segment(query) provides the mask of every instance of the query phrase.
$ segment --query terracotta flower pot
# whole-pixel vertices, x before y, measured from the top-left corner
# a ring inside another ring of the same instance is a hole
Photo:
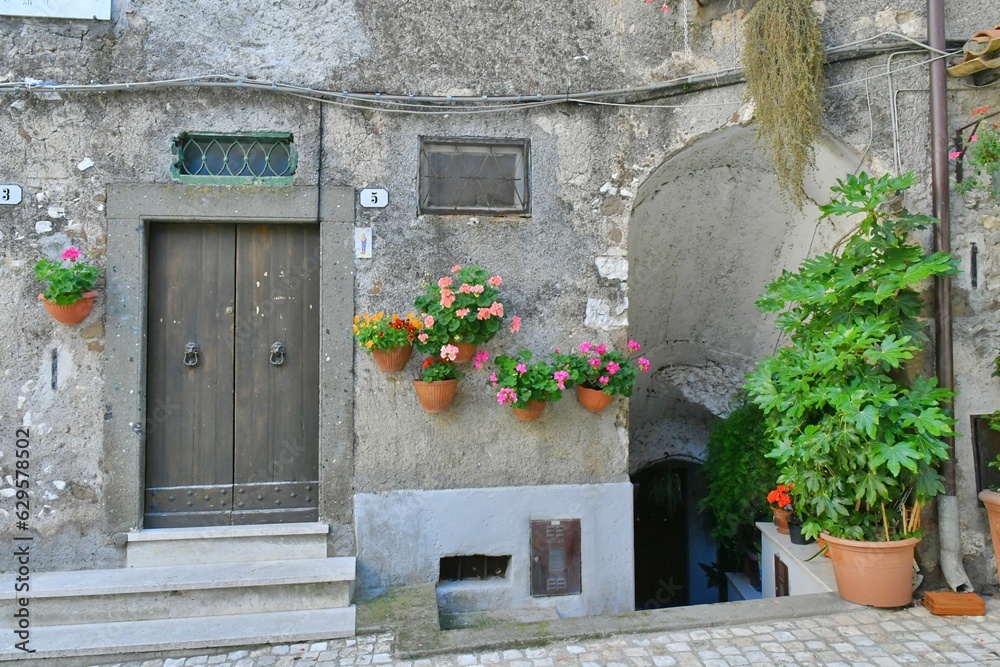
[[[885,542],[872,542],[841,539],[823,533],[822,537],[827,543],[840,596],[850,602],[884,608],[902,607],[910,604],[912,600],[913,570],[912,566],[915,546],[920,540],[916,538]]]
[[[979,493],[978,497],[984,504],[986,508],[992,541],[994,554],[999,572],[1000,570],[1000,493],[988,490],[984,490]]]
[[[88,291],[83,294],[81,299],[69,305],[60,305],[46,300],[42,294],[38,294],[38,298],[43,301],[46,309],[53,318],[62,324],[73,325],[78,324],[84,321],[91,311],[98,292],[94,291]]]
[[[384,372],[398,372],[404,369],[411,355],[413,346],[411,345],[387,349],[372,349],[372,356],[379,368]]]
[[[529,401],[527,408],[512,408],[514,414],[518,420],[529,421],[538,419],[541,415],[546,405],[546,401]]]
[[[476,352],[478,346],[474,343],[459,342],[453,344],[460,348],[455,360],[455,363],[465,363],[472,360]]]
[[[774,517],[773,521],[777,528],[777,533],[789,535],[790,533],[788,522],[788,517],[792,514],[792,510],[788,510],[771,506]]]
[[[577,385],[576,388],[578,401],[588,410],[596,413],[601,411],[609,405],[613,397],[601,391]]]
[[[448,409],[457,391],[457,379],[451,379],[433,382],[425,382],[421,380],[413,380],[414,387],[418,398],[421,404],[428,413],[438,413]]]

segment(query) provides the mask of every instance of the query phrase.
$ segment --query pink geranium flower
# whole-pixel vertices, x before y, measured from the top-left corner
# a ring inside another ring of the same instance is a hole
[[[497,395],[497,400],[500,405],[516,403],[518,399],[515,390],[512,388],[502,388]]]
[[[456,316],[460,318],[464,318],[470,311],[471,310],[467,308],[463,308],[461,309],[457,309],[455,312]]]
[[[489,285],[495,288],[499,287],[503,283],[502,279],[499,275],[495,275],[490,277],[487,281]]]
[[[519,373],[524,374],[527,370],[527,368],[525,364],[521,363],[515,366],[515,370]]]
[[[498,377],[496,373],[494,371],[489,377],[489,379],[493,387],[496,388],[498,383]]]
[[[445,277],[440,278],[437,284],[439,288],[445,288],[449,287],[452,283],[452,278],[448,276],[443,276]]]
[[[570,374],[566,371],[561,370],[557,371],[553,374],[553,377],[557,382],[559,389],[565,389],[565,381],[570,378]]]
[[[588,353],[591,349],[593,347],[591,343],[585,341],[580,343],[579,348],[581,352]]]
[[[496,301],[491,305],[490,310],[491,314],[497,317],[503,317],[504,311],[503,304],[498,301]]]
[[[650,363],[648,359],[641,357],[639,357],[637,361],[638,364],[641,369],[648,372],[650,368]]]
[[[598,382],[603,385],[607,385],[610,381],[610,380],[611,379],[606,376],[603,376],[599,377]]]
[[[442,289],[441,296],[442,294],[440,303],[443,308],[449,308],[454,302],[456,298],[453,291],[449,289]]]
[[[595,350],[598,355],[603,355],[607,352],[607,348],[605,344],[601,344],[597,346]]]
[[[609,375],[614,375],[620,369],[620,365],[612,361],[607,364],[606,368]]]
[[[455,361],[459,352],[459,348],[456,346],[451,344],[447,344],[443,346],[442,345],[440,353],[441,358],[446,359],[450,361]]]
[[[485,362],[489,360],[490,356],[488,350],[481,350],[475,354],[473,362],[476,369],[481,369]]]
[[[486,320],[490,318],[492,314],[490,308],[478,308],[477,319],[480,320]]]
[[[511,333],[517,333],[521,326],[521,318],[518,316],[513,316],[511,320],[510,329]]]
[[[963,152],[958,150],[952,150],[948,155],[948,156],[950,160],[954,160],[960,158],[963,154]]]
[[[451,272],[453,273],[457,273],[461,268],[461,266],[457,264],[451,268]]]
[[[484,290],[484,286],[477,284],[470,287],[470,291],[475,294],[481,294]]]
[[[467,294],[472,292],[472,286],[466,283],[463,283],[460,287],[458,291],[463,294]]]
[[[61,257],[63,260],[76,261],[80,257],[81,253],[77,248],[73,247],[69,247],[62,253]]]
[[[426,315],[423,320],[424,326],[427,328],[433,327],[435,321],[432,315]]]
[[[429,336],[427,333],[421,332],[417,337],[420,342],[425,342],[428,340]]]
[[[640,349],[640,345],[637,341],[633,340],[629,340],[627,346],[629,350],[634,351],[639,351]]]
[[[590,359],[588,363],[593,367],[596,368],[600,366],[602,362],[599,358],[595,357]]]

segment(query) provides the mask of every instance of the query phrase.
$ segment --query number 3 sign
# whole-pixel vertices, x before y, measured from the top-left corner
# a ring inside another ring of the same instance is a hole
[[[0,205],[18,205],[22,200],[22,190],[20,186],[12,184],[0,184]]]
[[[360,192],[360,205],[365,208],[382,208],[387,206],[388,202],[388,192],[384,189],[362,189]]]

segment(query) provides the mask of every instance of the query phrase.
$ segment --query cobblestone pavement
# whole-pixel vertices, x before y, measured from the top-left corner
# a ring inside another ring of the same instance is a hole
[[[920,606],[898,612],[863,609],[850,613],[698,630],[628,634],[594,640],[558,641],[534,648],[488,650],[483,652],[437,655],[415,660],[398,660],[394,655],[392,634],[365,635],[350,639],[303,644],[274,646],[212,655],[116,664],[116,667],[288,667],[392,664],[411,667],[461,667],[478,665],[508,667],[542,667],[564,665],[615,667],[685,665],[711,667],[750,665],[852,667],[876,667],[902,665],[1000,665],[1000,618],[992,604],[986,617],[936,617]]]

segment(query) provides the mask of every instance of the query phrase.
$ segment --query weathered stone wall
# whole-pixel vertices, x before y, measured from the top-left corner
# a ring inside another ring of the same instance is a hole
[[[82,327],[55,326],[39,306],[30,268],[39,256],[52,256],[70,243],[104,252],[106,188],[111,183],[169,183],[170,137],[181,131],[291,130],[301,157],[295,184],[387,188],[389,208],[357,210],[357,224],[374,228],[373,259],[355,261],[355,310],[408,311],[426,273],[441,275],[454,263],[478,263],[503,276],[508,309],[525,320],[520,334],[502,333],[489,347],[493,354],[526,347],[537,353],[591,339],[623,344],[630,332],[654,351],[671,338],[669,320],[661,326],[673,283],[649,292],[628,291],[646,276],[642,265],[625,274],[634,225],[662,219],[666,201],[642,214],[638,201],[678,179],[663,163],[699,138],[750,119],[740,85],[656,100],[645,108],[570,104],[469,115],[438,108],[407,114],[326,105],[321,115],[319,102],[266,91],[195,89],[182,84],[190,76],[222,74],[337,90],[433,95],[529,95],[637,86],[737,66],[742,11],[714,1],[699,14],[694,2],[671,2],[668,14],[647,3],[600,0],[561,6],[524,0],[431,3],[287,1],[242,9],[199,0],[179,5],[159,0],[116,1],[111,22],[0,18],[0,83],[22,80],[102,84],[178,79],[178,84],[155,90],[55,94],[0,89],[1,181],[24,185],[25,203],[0,209],[2,376],[0,383],[0,488],[9,496],[14,425],[32,426],[33,526],[45,541],[35,564],[40,569],[107,566],[122,562],[116,535],[103,531],[103,488],[117,472],[101,459],[103,422],[128,415],[106,415],[103,301]],[[494,402],[483,371],[467,373],[452,411],[432,418],[421,410],[408,385],[412,372],[386,377],[359,351],[355,352],[354,476],[357,493],[527,485],[615,483],[660,454],[664,442],[686,428],[695,442],[739,377],[732,367],[714,374],[701,359],[664,359],[655,383],[690,407],[659,414],[642,383],[632,404],[632,460],[630,465],[628,405],[622,400],[598,417],[582,411],[571,397],[549,408],[540,422],[521,424]],[[886,54],[830,67],[825,123],[833,137],[876,171],[896,169],[890,102],[895,94],[900,168],[921,175],[910,208],[930,210],[925,54],[895,56],[892,95],[884,77]],[[421,135],[530,138],[533,200],[530,219],[416,215],[418,145]],[[999,335],[995,319],[996,210],[965,208],[957,196],[953,204],[957,251],[980,237],[980,288],[956,279],[956,367],[959,420],[997,408],[1000,392],[988,370]],[[818,3],[828,44],[843,44],[888,31],[925,38],[925,2],[905,0],[890,7],[866,0]],[[676,312],[696,324],[712,294],[741,295],[730,307],[746,316],[751,291],[736,266],[727,281],[703,284],[691,272],[724,265],[728,241],[704,244],[697,265],[676,274],[688,286]],[[980,577],[991,577],[988,532],[975,503],[969,438],[958,439],[965,542]],[[961,39],[982,28],[992,4],[984,0],[947,2],[948,36]],[[745,362],[774,341],[761,319],[739,337],[741,324],[733,325],[721,350]],[[952,127],[974,107],[998,102],[995,92],[962,90],[952,81]],[[745,265],[759,283],[788,248],[779,240]],[[688,217],[680,234],[726,234],[713,215],[701,229]],[[766,164],[756,159],[738,180],[767,180]],[[777,204],[765,226],[792,224]],[[825,250],[834,234],[828,228],[811,249]],[[698,383],[714,388],[703,395],[689,389]],[[645,261],[655,262],[659,254],[650,246]],[[52,352],[59,372],[52,387]],[[686,204],[697,217],[697,197]]]

